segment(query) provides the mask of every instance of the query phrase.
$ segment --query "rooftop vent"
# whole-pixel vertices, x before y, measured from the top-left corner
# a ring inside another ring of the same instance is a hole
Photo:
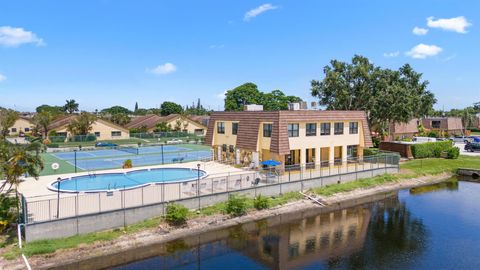
[[[308,109],[307,104],[307,102],[303,101],[295,103],[289,103],[288,105],[288,109],[291,110],[295,111],[298,110],[306,110]]]
[[[251,104],[249,105],[245,105],[244,107],[244,111],[263,111],[263,105]]]

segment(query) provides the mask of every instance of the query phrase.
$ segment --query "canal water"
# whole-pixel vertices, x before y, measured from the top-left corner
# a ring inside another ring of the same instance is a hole
[[[62,267],[64,269],[117,269],[121,270],[146,269],[344,269],[480,269],[480,183],[452,180],[452,181],[365,198],[330,207],[331,208],[279,216],[230,228],[176,240],[165,244],[159,244],[140,248],[113,255],[94,259]]]

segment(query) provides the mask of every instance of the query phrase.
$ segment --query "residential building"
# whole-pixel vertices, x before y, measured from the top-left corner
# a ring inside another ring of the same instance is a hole
[[[425,129],[444,133],[450,135],[460,135],[464,133],[464,129],[461,118],[457,117],[427,117],[422,119],[422,123]]]
[[[230,112],[215,112],[211,114],[205,142],[213,147],[215,159],[240,164],[248,165],[253,162],[257,167],[262,160],[274,159],[287,166],[308,164],[325,165],[335,163],[340,164],[346,162],[350,158],[362,157],[364,147],[372,147],[371,136],[365,113],[361,111],[333,111],[300,110],[296,111],[252,111]]]
[[[123,127],[102,119],[97,118],[93,124],[91,129],[90,134],[94,134],[98,140],[105,140],[126,139],[130,138],[129,133],[127,129]],[[72,134],[68,130],[68,125],[79,115],[67,115],[59,118],[52,122],[49,127],[50,132],[54,130],[58,136],[72,137]]]
[[[393,141],[396,140],[401,140],[407,138],[413,138],[418,132],[418,126],[422,123],[420,119],[416,118],[413,119],[406,123],[395,123],[390,125],[390,134],[389,139]]]
[[[163,122],[167,124],[173,130],[177,130],[187,132],[192,134],[201,135],[205,135],[207,126],[189,116],[185,116],[177,114],[173,114],[166,116],[160,116],[152,114],[150,115],[140,116],[132,119],[132,121],[125,126],[128,129],[139,129],[144,128],[148,133],[153,132],[157,129],[157,125]],[[205,121],[202,118],[201,121]]]
[[[19,134],[20,132],[27,133],[31,133],[34,127],[34,125],[31,118],[23,117],[19,117],[11,128],[9,128],[9,135],[15,136]]]

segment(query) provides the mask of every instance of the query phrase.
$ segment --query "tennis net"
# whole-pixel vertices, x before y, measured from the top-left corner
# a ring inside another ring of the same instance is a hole
[[[134,154],[137,155],[139,154],[139,149],[135,147],[126,147],[119,146],[115,147],[115,149],[121,151]]]

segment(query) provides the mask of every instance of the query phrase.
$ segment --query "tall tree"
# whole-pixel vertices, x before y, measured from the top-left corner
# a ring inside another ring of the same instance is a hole
[[[109,117],[104,117],[104,119],[108,120],[111,122],[121,126],[125,125],[129,123],[131,119],[130,118],[127,114],[119,113],[115,114],[114,114]]]
[[[311,95],[319,99],[319,104],[330,110],[364,110],[367,114],[369,123],[372,128],[384,135],[388,134],[388,129],[391,123],[398,123],[407,122],[413,118],[425,116],[433,111],[433,105],[436,101],[433,93],[427,90],[428,82],[421,79],[422,74],[414,71],[407,63],[398,70],[384,69],[374,66],[366,57],[355,55],[350,64],[336,60],[332,60],[329,66],[325,66],[323,71],[325,76],[321,81],[311,80]]]
[[[64,106],[64,112],[67,112],[68,114],[72,114],[79,111],[79,104],[73,99],[69,99],[71,100],[66,100],[66,104]]]
[[[60,106],[54,106],[43,104],[45,105],[41,105],[36,108],[36,112],[39,113],[43,111],[47,111],[51,113],[51,114],[55,116],[58,115],[63,114],[64,110],[64,107]]]
[[[9,130],[15,123],[19,116],[18,112],[15,111],[10,109],[0,109],[0,137],[1,137],[5,138],[8,134]]]
[[[55,118],[51,111],[47,110],[42,110],[33,117],[33,121],[35,125],[35,129],[38,131],[41,130],[42,132],[43,138],[47,138],[48,137],[49,127],[52,122]]]
[[[113,107],[106,108],[101,110],[100,112],[103,114],[108,114],[112,115],[117,114],[127,114],[127,115],[132,113],[130,110],[122,106],[111,106]],[[138,111],[138,108],[137,109]]]
[[[161,114],[162,116],[166,116],[172,114],[180,114],[184,111],[183,110],[182,106],[176,103],[168,101],[166,101],[161,104]]]
[[[93,115],[86,112],[82,112],[80,115],[73,120],[71,122],[67,127],[68,131],[75,135],[87,135],[92,130],[92,126],[95,121],[96,121],[96,117]]]
[[[139,108],[138,106],[138,102],[135,103],[134,112],[137,112]]]

